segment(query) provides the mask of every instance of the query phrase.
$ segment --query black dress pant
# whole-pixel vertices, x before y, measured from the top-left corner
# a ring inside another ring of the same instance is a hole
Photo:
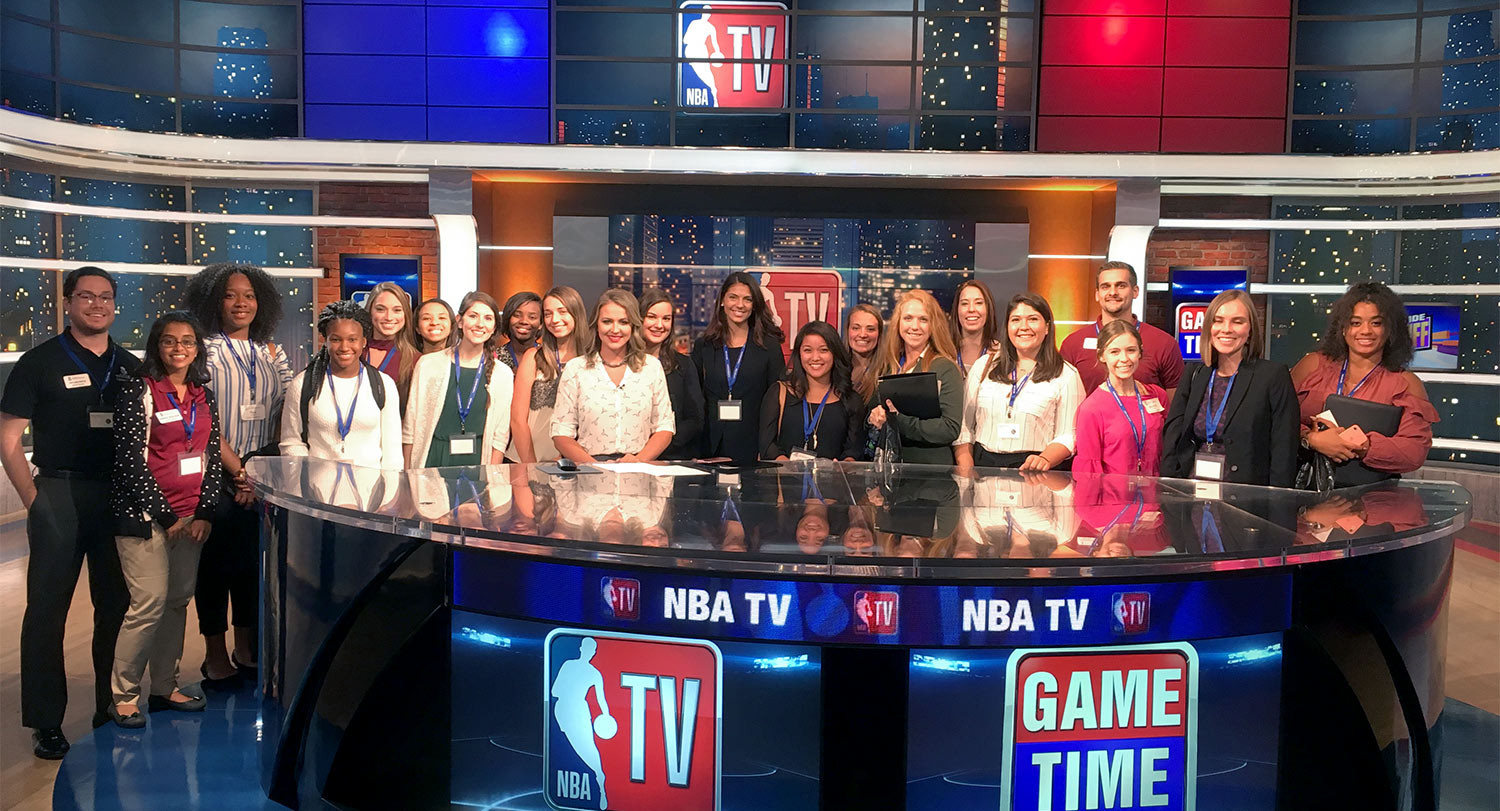
[[[228,510],[216,517],[200,558],[195,597],[200,633],[209,636],[226,633],[230,624],[230,606],[232,601],[234,628],[258,629],[260,572],[259,567],[259,511],[255,508],[244,508],[232,503]]]
[[[130,599],[123,575],[115,542],[107,481],[37,476],[37,496],[27,516],[29,553],[26,603],[21,634],[22,725],[37,729],[62,726],[68,696],[63,644],[67,616],[84,560],[88,562],[90,594],[94,608],[92,654],[95,679],[95,711],[106,713],[113,703],[110,680],[116,641]]]

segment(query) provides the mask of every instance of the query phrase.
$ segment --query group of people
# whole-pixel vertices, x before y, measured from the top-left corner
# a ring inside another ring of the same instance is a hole
[[[318,314],[320,345],[307,368],[294,374],[284,350],[272,340],[283,310],[280,295],[265,271],[245,265],[210,265],[190,280],[183,308],[156,319],[140,360],[110,339],[117,283],[103,270],[87,266],[68,273],[63,288],[68,329],[18,360],[0,401],[0,458],[29,515],[28,602],[22,632],[23,725],[33,728],[38,757],[60,758],[69,746],[60,729],[66,697],[61,638],[73,587],[86,560],[94,606],[95,722],[140,728],[142,681],[150,670],[149,710],[202,710],[203,698],[177,689],[188,601],[195,600],[207,654],[200,670],[207,688],[231,683],[256,667],[258,515],[244,465],[256,455],[308,456],[387,470],[521,462],[686,459],[738,464],[804,458],[860,460],[894,447],[903,462],[957,466],[1157,475],[1290,487],[1308,454],[1392,475],[1416,469],[1426,457],[1437,414],[1407,364],[1413,354],[1403,304],[1384,284],[1358,283],[1333,305],[1322,345],[1291,369],[1260,357],[1264,340],[1253,300],[1241,290],[1222,292],[1206,309],[1203,362],[1185,368],[1174,338],[1131,315],[1139,281],[1129,264],[1108,261],[1094,278],[1100,318],[1059,343],[1051,306],[1041,295],[1018,293],[1001,310],[981,281],[960,284],[948,314],[926,290],[904,292],[888,318],[870,304],[855,305],[842,326],[810,321],[782,355],[783,334],[755,277],[738,271],[723,279],[707,328],[686,353],[676,348],[675,301],[663,290],[606,290],[590,310],[572,287],[515,294],[502,306],[486,292],[471,292],[454,309],[438,298],[415,305],[397,284],[378,284],[361,304],[336,300]],[[1399,430],[1389,436],[1329,426],[1324,402],[1333,393],[1403,408]],[[938,416],[905,415],[880,393],[882,377],[933,372],[938,386]],[[29,465],[21,449],[28,425],[34,442]]]

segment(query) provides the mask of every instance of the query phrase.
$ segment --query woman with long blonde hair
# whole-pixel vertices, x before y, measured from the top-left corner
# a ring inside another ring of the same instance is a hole
[[[587,313],[580,294],[572,287],[556,286],[542,297],[542,328],[540,341],[522,354],[516,372],[515,394],[510,413],[512,445],[511,458],[523,463],[556,461],[560,455],[553,442],[551,423],[562,369],[571,359],[587,354],[592,347],[591,337],[586,329]]]
[[[954,463],[953,444],[958,438],[963,409],[963,378],[955,359],[955,348],[946,316],[937,301],[925,290],[912,290],[903,294],[898,300],[873,364],[875,376],[924,372],[936,372],[939,392],[940,416],[932,418],[920,418],[898,413],[889,401],[875,405],[869,414],[868,423],[877,429],[891,428],[899,433],[902,448],[901,461],[911,463],[949,465]]]
[[[393,378],[398,389],[400,410],[404,414],[412,373],[421,352],[413,341],[409,326],[414,317],[410,295],[395,282],[381,282],[372,289],[365,300],[364,308],[370,315],[374,330],[373,336],[368,342],[363,358],[364,362]]]

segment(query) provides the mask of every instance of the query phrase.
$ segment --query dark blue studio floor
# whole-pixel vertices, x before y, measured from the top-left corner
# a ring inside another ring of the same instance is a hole
[[[200,714],[167,712],[150,717],[145,729],[127,732],[111,724],[75,741],[59,772],[54,793],[54,811],[150,811],[198,809],[217,811],[284,811],[284,807],[265,798],[258,779],[258,699],[247,686],[232,693],[210,693],[208,709]],[[1494,766],[1500,759],[1500,717],[1450,698],[1444,710],[1441,738],[1444,751],[1440,807],[1444,811],[1494,811],[1500,807],[1500,777]]]

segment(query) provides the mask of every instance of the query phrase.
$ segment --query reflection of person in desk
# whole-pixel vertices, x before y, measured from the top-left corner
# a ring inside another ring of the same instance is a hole
[[[1419,491],[1393,483],[1380,483],[1364,489],[1351,489],[1298,509],[1297,544],[1334,542],[1365,537],[1382,537],[1426,526],[1429,520]]]
[[[1076,546],[1080,552],[1097,557],[1124,557],[1157,554],[1170,548],[1171,544],[1164,527],[1154,480],[1136,479],[1118,475],[1084,474],[1075,473],[1073,486],[1075,509],[1080,521]]]
[[[661,534],[667,531],[666,514],[671,482],[660,477],[635,474],[627,475],[606,472],[553,480],[560,518],[576,528],[575,538],[609,543],[639,545],[644,543],[649,528],[653,538],[660,542]]]
[[[991,547],[986,556],[1016,558],[1043,558],[1052,556],[1063,540],[1072,540],[1077,532],[1078,520],[1073,504],[1073,489],[1068,476],[1058,473],[1024,476],[997,473],[978,477],[969,484],[969,509],[964,516],[970,537]]]
[[[326,460],[309,459],[304,469],[306,479],[304,492],[315,500],[328,505],[366,512],[375,512],[395,498],[400,487],[400,472],[355,466],[349,463]]]
[[[513,490],[506,468],[499,466],[438,469],[410,469],[405,472],[405,480],[416,502],[416,513],[430,522],[445,519],[458,526],[503,530],[511,519]]]
[[[555,720],[577,755],[594,774],[598,783],[601,809],[608,807],[605,791],[605,778],[600,754],[595,739],[596,731],[606,740],[612,738],[618,726],[610,714],[605,695],[603,678],[598,669],[590,663],[597,650],[597,642],[591,638],[581,639],[578,658],[563,662],[552,682],[551,695],[555,700],[553,708]],[[600,709],[600,715],[595,719],[586,698],[592,689]]]
[[[1292,378],[1300,406],[1302,444],[1338,464],[1356,460],[1364,467],[1388,477],[1415,470],[1423,465],[1432,443],[1432,424],[1439,419],[1420,379],[1406,368],[1414,352],[1404,304],[1386,285],[1376,282],[1361,282],[1353,286],[1332,305],[1320,349],[1307,355],[1292,369]],[[1337,394],[1395,406],[1403,410],[1396,436],[1361,431],[1363,437],[1349,435],[1346,430],[1323,430],[1332,426],[1316,417],[1325,410],[1327,397]]]
[[[293,378],[284,401],[280,448],[286,456],[306,456],[349,462],[357,466],[398,470],[403,468],[399,395],[394,379],[360,359],[373,328],[370,314],[350,301],[343,300],[327,305],[320,314],[316,325],[325,342],[307,369]]]

